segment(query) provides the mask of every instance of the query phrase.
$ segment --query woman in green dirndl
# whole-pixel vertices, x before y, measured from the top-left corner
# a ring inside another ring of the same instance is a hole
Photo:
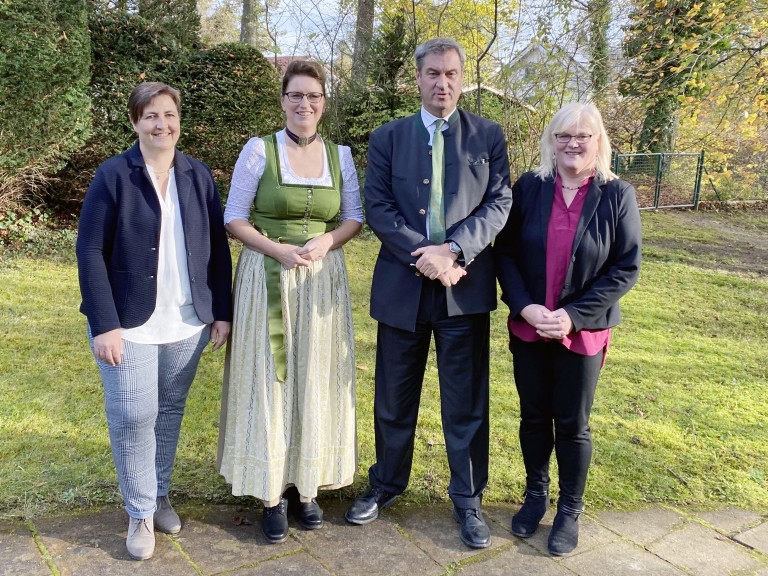
[[[286,488],[294,486],[300,495],[296,519],[305,530],[321,528],[324,516],[316,500],[318,489],[332,489],[351,484],[356,470],[355,385],[354,337],[347,275],[342,246],[360,230],[363,218],[356,172],[349,147],[332,144],[318,136],[316,130],[325,106],[325,73],[318,63],[298,60],[289,65],[282,80],[281,104],[286,116],[286,129],[272,135],[247,141],[236,164],[224,217],[227,230],[243,243],[234,283],[234,318],[225,371],[219,446],[219,468],[236,496],[251,495],[263,501],[262,534],[271,543],[284,542],[288,535]]]

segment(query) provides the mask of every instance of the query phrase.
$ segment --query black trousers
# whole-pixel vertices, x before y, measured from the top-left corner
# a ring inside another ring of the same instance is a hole
[[[370,484],[393,494],[401,494],[408,484],[412,464],[415,433],[423,380],[432,334],[435,340],[441,404],[441,416],[451,476],[448,492],[455,505],[460,508],[479,508],[488,477],[489,421],[489,313],[448,317],[444,288],[440,283],[424,279],[416,329],[412,332],[378,323],[374,416],[377,461],[369,470]]]
[[[540,492],[549,486],[549,461],[554,447],[558,465],[560,493],[558,503],[579,511],[583,509],[583,496],[592,454],[592,442],[589,419],[603,357],[602,351],[593,356],[584,356],[570,351],[558,342],[537,341],[530,343],[511,336],[510,347],[512,351],[515,382],[520,400],[521,420],[519,434],[526,474],[526,485],[529,490]]]

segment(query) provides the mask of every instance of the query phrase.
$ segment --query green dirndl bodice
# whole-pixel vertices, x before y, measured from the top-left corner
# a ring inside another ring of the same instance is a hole
[[[279,152],[274,134],[264,138],[266,165],[260,181],[251,215],[252,225],[266,237],[278,242],[298,245],[302,245],[310,239],[336,228],[341,204],[341,189],[343,182],[337,146],[325,140],[324,145],[332,182],[331,186],[296,184],[283,183],[281,171]],[[281,264],[275,259],[265,256],[265,270],[267,287],[270,345],[278,378],[284,382],[286,374],[286,361],[281,300],[279,287]]]

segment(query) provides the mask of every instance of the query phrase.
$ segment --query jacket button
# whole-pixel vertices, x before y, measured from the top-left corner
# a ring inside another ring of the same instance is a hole
[[[151,251],[155,252],[153,251],[157,251],[157,248],[156,247],[152,247],[151,250]]]
[[[418,277],[422,276],[421,275],[421,273],[419,272],[415,272],[415,276]]]
[[[150,274],[149,279],[153,279],[156,277],[153,275],[151,275]]]
[[[432,154],[432,150],[430,149],[428,153],[431,157]]]
[[[571,262],[575,262],[576,261],[576,257],[574,256],[572,256],[571,261]]]
[[[424,180],[423,178],[423,184],[429,184],[429,179],[425,178]]]
[[[426,214],[426,210],[424,209],[420,209],[419,212],[420,215],[424,215]]]

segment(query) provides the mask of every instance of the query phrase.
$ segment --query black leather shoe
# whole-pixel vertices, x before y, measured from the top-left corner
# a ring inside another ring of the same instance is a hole
[[[528,538],[534,534],[538,527],[541,520],[546,513],[550,503],[548,494],[540,495],[533,495],[527,492],[523,504],[519,511],[513,516],[511,524],[511,530],[514,535],[523,538]]]
[[[315,499],[310,502],[300,502],[296,516],[298,523],[304,528],[308,530],[320,529],[323,525],[323,512]]]
[[[378,488],[372,487],[366,495],[357,498],[352,505],[347,511],[345,515],[346,520],[351,524],[360,525],[368,524],[378,518],[379,511],[393,504],[398,496],[386,492]]]
[[[285,498],[281,498],[277,506],[269,507],[265,507],[263,511],[262,528],[262,533],[267,541],[274,544],[285,542],[288,536],[287,501]]]
[[[572,552],[578,544],[578,534],[579,530],[578,523],[579,513],[570,513],[558,510],[556,514],[548,540],[548,550],[551,555],[556,556],[563,556]]]
[[[454,506],[453,513],[453,517],[460,525],[459,535],[463,543],[472,548],[487,548],[490,544],[490,531],[479,509],[460,509]]]

